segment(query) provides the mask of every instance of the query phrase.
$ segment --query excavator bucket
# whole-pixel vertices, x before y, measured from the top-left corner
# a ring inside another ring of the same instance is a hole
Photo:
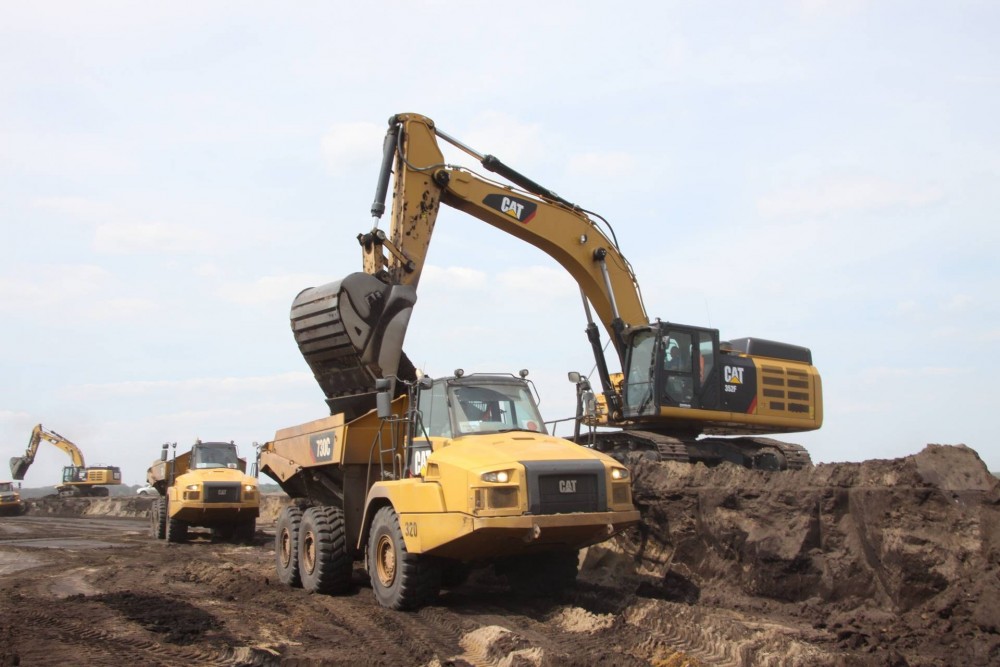
[[[10,467],[12,478],[15,480],[23,480],[26,473],[31,463],[24,457],[12,457],[10,460]]]
[[[394,376],[407,380],[415,380],[415,369],[403,353],[402,345],[412,308],[416,300],[416,290],[410,286],[390,285],[367,273],[352,273],[342,280],[303,290],[294,299],[290,314],[291,326],[299,348],[324,393],[332,414],[343,413],[348,421],[375,407],[375,379]]]

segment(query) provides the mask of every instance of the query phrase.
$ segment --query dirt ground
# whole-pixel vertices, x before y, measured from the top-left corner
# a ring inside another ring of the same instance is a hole
[[[342,596],[313,595],[277,583],[273,563],[273,521],[284,499],[269,498],[253,545],[213,542],[206,533],[185,544],[168,544],[147,536],[148,499],[39,499],[25,516],[0,517],[0,665],[427,665],[579,666],[818,665],[1000,665],[1000,485],[970,448],[931,445],[915,456],[889,461],[820,465],[806,471],[777,473],[650,462],[637,455],[630,463],[644,524],[620,538],[584,553],[578,586],[557,599],[518,598],[489,570],[478,571],[464,586],[444,592],[436,604],[415,612],[392,612],[377,607],[364,571],[356,566],[354,590]]]

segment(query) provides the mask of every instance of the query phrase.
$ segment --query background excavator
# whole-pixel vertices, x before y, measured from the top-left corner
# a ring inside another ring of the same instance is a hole
[[[490,155],[482,155],[436,128],[433,120],[413,113],[390,118],[372,213],[374,228],[357,236],[363,250],[364,272],[351,274],[341,281],[302,291],[292,305],[292,326],[298,345],[325,394],[331,412],[357,416],[371,404],[376,379],[394,376],[412,382],[415,370],[401,348],[440,205],[452,206],[544,251],[567,270],[580,287],[587,324],[586,330],[603,392],[595,396],[581,378],[577,394],[589,408],[577,410],[590,432],[575,437],[579,442],[617,456],[630,451],[642,451],[662,459],[716,464],[725,461],[760,469],[798,469],[812,464],[802,446],[757,436],[819,429],[822,423],[822,385],[808,348],[751,337],[721,341],[718,330],[648,318],[637,280],[608,222],[517,172]],[[438,138],[476,159],[482,167],[510,182],[500,183],[444,161]],[[610,373],[594,315],[607,331],[622,372]],[[391,180],[394,186],[389,234],[378,228]]]
[[[10,458],[10,466],[12,477],[16,480],[23,480],[27,471],[34,461],[40,443],[45,440],[67,453],[71,457],[72,465],[63,468],[62,483],[56,488],[60,496],[76,496],[105,497],[111,494],[107,486],[122,484],[120,468],[112,466],[86,466],[83,454],[79,447],[56,432],[44,429],[40,423],[34,427],[24,456]]]

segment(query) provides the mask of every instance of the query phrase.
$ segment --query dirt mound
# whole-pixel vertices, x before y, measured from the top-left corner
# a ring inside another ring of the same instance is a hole
[[[952,664],[959,655],[963,664],[983,665],[1000,663],[1000,481],[992,476],[974,451],[964,446],[930,445],[919,454],[900,459],[822,465],[796,472],[770,473],[725,465],[715,468],[654,462],[638,457],[631,461],[635,498],[643,512],[644,524],[621,542],[625,553],[639,565],[634,575],[608,554],[590,553],[587,577],[599,566],[609,584],[630,581],[642,595],[692,605],[783,614],[809,620],[815,629],[826,631],[846,652],[871,656],[873,664]]]

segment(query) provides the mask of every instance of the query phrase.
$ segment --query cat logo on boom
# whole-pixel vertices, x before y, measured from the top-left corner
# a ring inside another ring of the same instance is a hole
[[[484,198],[483,203],[488,206],[524,224],[528,223],[534,216],[537,210],[537,204],[531,201],[508,195],[490,194]]]

